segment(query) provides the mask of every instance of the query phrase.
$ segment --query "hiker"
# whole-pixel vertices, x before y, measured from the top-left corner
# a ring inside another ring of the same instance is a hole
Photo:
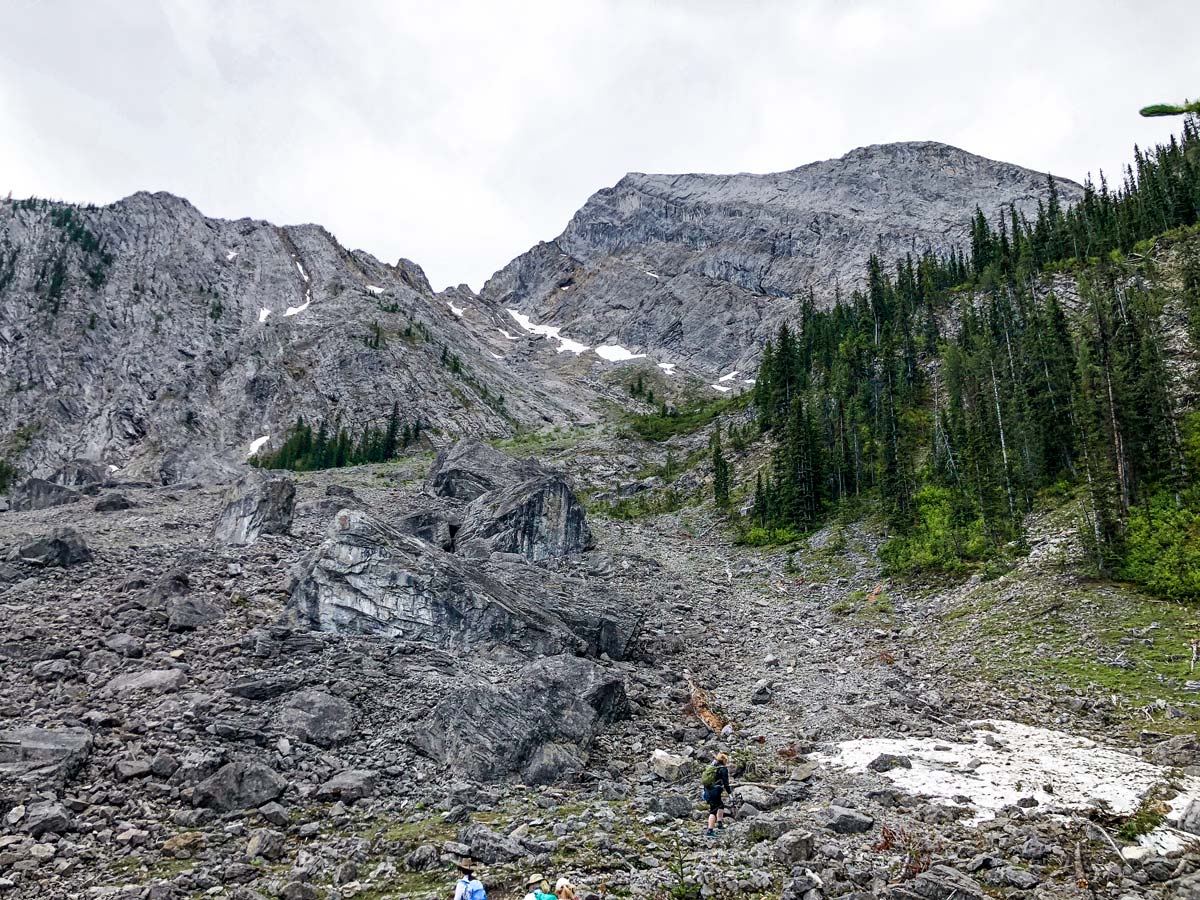
[[[715,835],[714,828],[724,828],[725,806],[722,797],[723,792],[732,795],[729,779],[728,765],[728,755],[720,751],[711,763],[704,771],[702,775],[703,798],[709,809],[706,837]]]
[[[461,876],[456,884],[454,900],[487,900],[484,885],[474,875],[474,861],[464,856],[456,862],[456,866]]]
[[[554,893],[558,900],[578,900],[578,894],[574,885],[565,877],[561,877],[556,881]]]
[[[557,900],[556,896],[550,892],[550,886],[548,881],[544,875],[540,874],[533,874],[527,880],[526,885],[528,892],[522,900]]]

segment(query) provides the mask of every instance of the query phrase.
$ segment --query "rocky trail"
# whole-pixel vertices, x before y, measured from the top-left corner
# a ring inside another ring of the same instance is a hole
[[[479,443],[384,465],[290,475],[250,473],[238,485],[114,483],[87,471],[13,492],[14,509],[0,515],[0,602],[6,622],[0,652],[0,896],[150,898],[363,898],[448,896],[454,853],[474,856],[494,897],[517,896],[530,869],[571,877],[588,895],[686,898],[731,896],[952,898],[1200,896],[1189,833],[1196,833],[1194,734],[1147,733],[1140,748],[1121,736],[1113,706],[1064,689],[1003,692],[974,671],[966,644],[946,640],[944,608],[972,586],[939,591],[884,581],[875,555],[881,537],[866,523],[832,526],[790,551],[735,545],[706,506],[622,521],[594,501],[586,520],[572,490],[607,488],[645,468],[639,450],[604,433],[534,449],[537,461],[519,462]],[[715,838],[703,835],[699,769],[720,748],[731,754],[738,813]],[[1166,823],[1142,841],[1114,839],[1118,824],[1173,782]],[[706,700],[717,730],[696,716]]]

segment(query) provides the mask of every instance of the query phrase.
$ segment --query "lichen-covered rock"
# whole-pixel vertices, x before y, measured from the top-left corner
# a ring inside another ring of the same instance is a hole
[[[601,728],[630,714],[623,679],[592,662],[575,656],[555,656],[529,663],[512,685],[473,684],[453,691],[436,705],[426,720],[418,726],[412,741],[432,758],[478,779],[497,779],[508,775],[528,773],[531,764],[537,777],[545,777],[545,758],[534,755],[541,746],[551,743],[573,748],[577,756],[584,754]]]
[[[219,543],[231,546],[245,546],[254,543],[261,534],[286,534],[290,528],[294,509],[295,485],[291,478],[277,474],[267,474],[253,470],[236,482],[226,494],[225,505],[214,526],[214,539]]]

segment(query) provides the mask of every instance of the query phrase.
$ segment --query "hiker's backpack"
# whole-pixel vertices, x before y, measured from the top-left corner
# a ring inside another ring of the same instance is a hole
[[[465,885],[462,897],[462,900],[487,900],[486,890],[482,883],[477,879],[463,879]]]
[[[718,767],[714,764],[710,764],[703,772],[701,778],[701,784],[707,791],[713,788],[717,785],[718,779]]]

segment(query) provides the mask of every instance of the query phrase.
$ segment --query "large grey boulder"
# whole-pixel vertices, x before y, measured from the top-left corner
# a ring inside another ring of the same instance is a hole
[[[328,748],[343,742],[354,734],[358,714],[347,700],[316,690],[306,690],[289,697],[280,710],[279,725],[285,732],[306,742]]]
[[[11,556],[15,559],[30,565],[53,567],[65,567],[92,560],[91,553],[85,541],[78,531],[73,528],[55,528],[47,534],[26,536],[13,549]]]
[[[515,553],[535,561],[564,556],[593,547],[593,537],[587,524],[585,510],[563,477],[553,473],[541,473],[533,478],[497,492],[486,494],[476,499],[467,509],[455,540],[456,549],[463,554],[485,556],[493,552]]]
[[[341,510],[330,525],[329,539],[302,563],[289,600],[289,618],[314,629],[415,640],[448,649],[500,643],[538,656],[583,648],[585,644],[562,619],[538,605],[536,589],[524,594],[485,574],[477,567],[359,511]]]
[[[77,502],[80,498],[80,494],[74,490],[41,478],[29,478],[10,490],[9,499],[10,508],[14,511],[27,511],[45,509]]]
[[[67,728],[49,729],[27,726],[0,731],[0,783],[20,783],[39,788],[52,787],[61,789],[81,768],[91,751],[93,740],[89,730],[82,728]]]
[[[193,790],[193,804],[223,812],[228,812],[258,807],[280,796],[286,788],[286,780],[268,767],[259,763],[244,761],[236,761],[224,765],[213,774],[199,783]]]
[[[213,537],[219,543],[231,546],[246,546],[252,544],[263,534],[286,534],[290,528],[294,511],[295,485],[291,478],[273,473],[268,474],[252,469],[234,484],[226,493],[225,504],[214,526]]]
[[[905,884],[892,886],[889,896],[894,900],[984,900],[985,895],[979,884],[972,878],[948,866],[939,864],[934,866]]]
[[[630,714],[623,679],[587,659],[571,656],[556,656],[528,663],[512,685],[473,684],[447,694],[414,731],[413,744],[435,760],[479,780],[493,780],[515,774],[527,774],[533,764],[534,774],[544,778],[546,760],[534,754],[546,743],[572,748],[582,758],[603,726]]]
[[[487,493],[525,480],[538,474],[541,469],[534,463],[514,458],[477,439],[464,439],[438,454],[427,479],[427,487],[436,496],[454,498],[469,502]]]
[[[319,800],[339,800],[350,802],[373,796],[378,784],[378,774],[372,770],[360,769],[349,769],[338,773],[318,787],[316,795]]]
[[[76,459],[63,464],[52,474],[48,480],[58,485],[69,487],[85,487],[103,484],[106,480],[105,468],[100,464],[94,461],[83,459]]]

